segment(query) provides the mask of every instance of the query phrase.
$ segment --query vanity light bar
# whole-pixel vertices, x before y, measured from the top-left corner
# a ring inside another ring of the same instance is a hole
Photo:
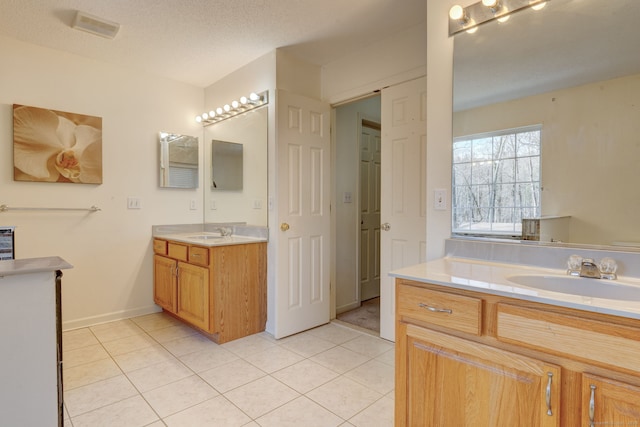
[[[237,101],[235,100],[228,104],[197,116],[195,119],[198,123],[202,123],[205,127],[230,118],[242,113],[259,107],[268,104],[268,91],[264,91],[259,93],[252,92],[248,97],[243,96]]]
[[[517,11],[530,7],[535,10],[541,10],[549,0],[482,0],[465,8],[455,4],[449,11],[449,36],[465,31],[472,33],[476,31],[478,26],[482,24],[496,19],[502,22],[506,21],[510,15]]]

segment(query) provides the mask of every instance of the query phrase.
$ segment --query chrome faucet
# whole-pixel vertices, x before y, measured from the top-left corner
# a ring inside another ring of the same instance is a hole
[[[228,227],[222,227],[218,228],[218,232],[219,231],[221,236],[226,237],[231,236],[233,231],[232,228]]]
[[[579,274],[580,277],[595,278],[600,279],[601,277],[600,271],[594,260],[590,258],[584,258],[581,263]]]
[[[573,276],[578,276],[588,278],[604,279],[615,280],[617,277],[616,273],[617,267],[616,261],[612,258],[606,257],[601,260],[599,264],[595,263],[594,259],[590,258],[583,258],[578,255],[571,255],[568,260],[567,265],[568,267],[567,274]]]

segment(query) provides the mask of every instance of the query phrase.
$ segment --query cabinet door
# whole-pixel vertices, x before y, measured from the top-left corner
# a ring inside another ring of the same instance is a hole
[[[634,386],[613,380],[589,374],[584,374],[582,384],[582,426],[633,426],[640,425],[640,387]]]
[[[396,396],[396,402],[406,402],[405,413],[399,414],[396,423],[401,420],[409,426],[455,427],[536,426],[559,426],[560,368],[544,362],[408,324],[406,340],[401,340],[405,350],[399,352],[400,371],[407,377],[406,381],[397,384],[404,389]]]
[[[156,255],[154,257],[154,302],[169,312],[176,313],[176,272],[177,262],[174,260]]]
[[[178,270],[177,315],[194,325],[206,331],[209,331],[209,297],[210,293],[209,278],[209,269],[181,262],[178,262]]]

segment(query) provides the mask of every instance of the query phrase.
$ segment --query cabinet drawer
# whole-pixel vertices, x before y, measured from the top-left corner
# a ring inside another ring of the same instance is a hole
[[[397,291],[398,314],[410,318],[467,333],[479,336],[481,331],[482,299],[437,291],[408,285],[400,284]]]
[[[155,254],[163,255],[167,255],[167,241],[163,240],[155,239],[153,241],[153,249]]]
[[[175,259],[183,261],[188,261],[188,246],[174,243],[169,241],[168,246],[168,256]]]
[[[193,264],[204,266],[208,266],[209,262],[209,252],[208,248],[199,247],[195,246],[191,246],[189,249],[189,262]]]
[[[568,315],[549,312],[538,309],[532,309],[504,303],[499,303],[497,311],[497,337],[500,341],[517,344],[521,346],[576,359],[608,368],[620,368],[640,373],[640,328],[620,325]]]

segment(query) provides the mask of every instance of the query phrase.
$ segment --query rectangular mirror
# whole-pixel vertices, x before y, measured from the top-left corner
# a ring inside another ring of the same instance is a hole
[[[160,187],[173,188],[198,188],[199,164],[199,155],[198,138],[196,137],[165,132],[160,132],[159,136],[160,150]]]
[[[455,36],[454,61],[453,134],[455,138],[535,125],[541,125],[540,185],[541,189],[541,220],[566,218],[562,236],[554,234],[547,238],[575,244],[604,245],[636,245],[640,240],[636,214],[640,199],[640,188],[636,184],[637,167],[640,156],[638,108],[640,104],[640,55],[634,55],[640,29],[635,22],[640,10],[640,2],[629,0],[606,2],[595,0],[552,0],[540,11],[526,10],[516,13],[505,23],[491,22],[481,26],[475,34],[462,33]]]
[[[243,144],[224,141],[214,140],[212,142],[212,190],[217,190],[238,191],[243,189]]]

